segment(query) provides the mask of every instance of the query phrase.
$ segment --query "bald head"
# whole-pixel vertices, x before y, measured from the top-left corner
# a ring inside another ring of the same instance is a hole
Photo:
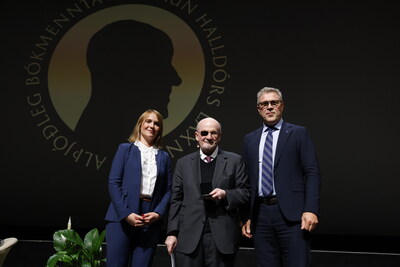
[[[197,129],[195,133],[195,137],[198,143],[200,148],[204,154],[209,155],[210,155],[214,152],[217,147],[219,142],[221,139],[221,127],[220,123],[216,120],[212,118],[205,118],[198,122],[197,127]]]
[[[213,118],[209,117],[207,118],[205,118],[199,121],[197,125],[197,131],[199,131],[199,128],[203,127],[207,125],[208,126],[214,126],[217,130],[218,128],[218,132],[221,133],[221,126],[219,122]]]

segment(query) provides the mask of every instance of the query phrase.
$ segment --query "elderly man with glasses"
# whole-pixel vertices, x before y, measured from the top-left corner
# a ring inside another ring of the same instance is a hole
[[[241,229],[239,215],[242,208],[247,207],[250,192],[242,158],[236,154],[219,149],[218,144],[221,139],[221,125],[215,119],[205,118],[198,123],[195,137],[198,143],[199,150],[178,160],[176,166],[173,178],[172,195],[168,223],[168,236],[165,243],[170,254],[175,253],[176,267],[234,266],[234,259],[239,246]]]

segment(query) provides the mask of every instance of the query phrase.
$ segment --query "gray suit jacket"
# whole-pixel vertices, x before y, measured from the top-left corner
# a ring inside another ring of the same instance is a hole
[[[213,188],[220,188],[226,191],[227,196],[226,200],[220,201],[216,210],[208,215],[212,235],[220,252],[226,254],[231,254],[236,252],[239,246],[241,232],[240,227],[239,209],[244,208],[248,205],[250,191],[244,164],[242,158],[237,154],[223,151],[219,149],[218,155],[215,159],[216,163],[212,184]],[[168,233],[174,231],[178,231],[178,239],[176,251],[187,254],[192,253],[198,245],[205,222],[206,216],[204,201],[200,196],[200,183],[201,179],[200,164],[200,157],[199,152],[195,152],[184,157],[178,160],[176,166],[173,178],[172,195],[168,223]]]

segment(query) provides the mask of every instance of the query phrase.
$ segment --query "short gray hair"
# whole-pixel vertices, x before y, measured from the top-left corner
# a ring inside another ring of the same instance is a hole
[[[281,91],[279,89],[271,87],[265,87],[261,89],[257,94],[257,103],[258,105],[258,101],[261,96],[266,93],[274,92],[274,93],[278,94],[279,97],[281,101],[283,101],[283,97]]]

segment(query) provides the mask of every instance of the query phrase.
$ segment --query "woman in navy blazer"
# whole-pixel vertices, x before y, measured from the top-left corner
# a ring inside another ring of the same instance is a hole
[[[162,114],[155,110],[146,110],[139,118],[128,143],[120,144],[113,160],[109,178],[109,191],[111,202],[106,215],[107,267],[141,266],[151,266],[156,247],[158,242],[162,223],[161,219],[165,214],[170,200],[172,177],[170,156],[164,151],[160,149],[163,124]]]

